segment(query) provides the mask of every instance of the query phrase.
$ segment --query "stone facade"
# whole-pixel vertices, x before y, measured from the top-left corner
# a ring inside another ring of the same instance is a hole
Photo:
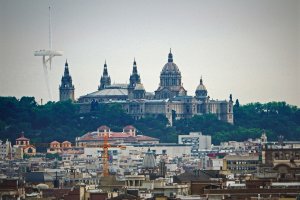
[[[171,51],[168,55],[168,62],[164,65],[160,75],[160,83],[158,89],[153,93],[146,92],[142,83],[140,75],[138,72],[136,60],[133,63],[133,69],[129,79],[129,84],[111,84],[110,76],[108,75],[107,66],[105,62],[103,73],[100,80],[100,85],[97,91],[80,97],[77,103],[80,104],[81,112],[88,112],[100,103],[119,103],[128,115],[129,114],[135,119],[139,119],[145,116],[152,116],[163,115],[167,117],[171,125],[173,120],[176,119],[190,118],[196,115],[209,114],[207,113],[215,114],[219,120],[225,121],[229,123],[233,123],[233,103],[231,94],[228,101],[226,100],[221,101],[215,100],[211,100],[201,77],[200,82],[195,91],[195,96],[188,96],[181,80],[182,76],[178,66],[173,61],[173,55]]]

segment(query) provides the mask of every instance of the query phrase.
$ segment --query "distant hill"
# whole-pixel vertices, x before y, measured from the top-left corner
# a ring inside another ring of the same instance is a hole
[[[61,141],[68,140],[74,142],[76,136],[80,136],[87,132],[96,130],[98,126],[105,125],[110,126],[112,130],[121,131],[123,127],[130,124],[134,126],[138,129],[138,133],[160,138],[161,142],[177,142],[177,135],[194,131],[201,131],[205,134],[211,134],[215,144],[223,141],[234,140],[242,141],[251,138],[259,137],[265,129],[269,139],[276,140],[279,135],[283,135],[286,140],[300,140],[300,109],[295,106],[288,105],[284,102],[272,102],[264,104],[258,103],[253,103],[245,105],[241,105],[237,102],[234,107],[234,114],[235,124],[233,125],[220,121],[213,115],[206,115],[196,116],[190,119],[179,120],[175,121],[173,127],[168,126],[168,121],[163,115],[156,118],[147,117],[143,119],[136,121],[124,112],[118,104],[106,105],[99,105],[98,109],[90,113],[83,114],[79,113],[79,108],[74,104],[69,101],[63,102],[49,102],[44,105],[38,105],[33,97],[23,97],[19,100],[14,97],[0,97],[0,139],[4,140],[8,139],[14,142],[23,130],[26,137],[30,138],[33,143],[47,143],[56,140]]]

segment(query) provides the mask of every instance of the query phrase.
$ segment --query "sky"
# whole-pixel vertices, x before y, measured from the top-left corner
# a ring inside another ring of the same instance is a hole
[[[300,1],[294,0],[226,0],[222,1],[212,0],[121,0],[94,0],[44,0],[28,0],[24,1],[14,0],[0,0],[0,96],[34,96],[39,103],[42,98],[44,102],[50,100],[47,89],[42,64],[42,58],[33,56],[34,51],[49,48],[48,7],[51,6],[52,46],[54,50],[60,50],[64,52],[63,56],[54,58],[51,70],[47,70],[53,101],[59,101],[59,86],[64,69],[64,62],[68,60],[70,72],[75,86],[75,98],[79,97],[97,90],[105,59],[108,65],[108,71],[113,83],[128,83],[135,57],[142,82],[147,92],[153,92],[158,88],[160,71],[166,63],[170,47],[175,61],[181,72],[183,85],[190,95],[194,95],[201,76],[211,98],[221,100],[228,99],[230,94],[242,104],[256,102],[285,101],[290,104],[300,106]]]

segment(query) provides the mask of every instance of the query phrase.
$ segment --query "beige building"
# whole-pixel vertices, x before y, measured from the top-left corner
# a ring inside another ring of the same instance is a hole
[[[126,175],[125,178],[126,189],[136,189],[142,192],[150,192],[154,194],[158,194],[163,195],[169,197],[173,194],[182,195],[188,195],[189,190],[189,186],[187,184],[183,184],[171,183],[169,179],[163,178],[159,178],[154,180],[150,180],[148,176],[142,175]]]
[[[257,155],[251,154],[247,154],[245,155],[228,155],[224,157],[223,162],[223,169],[224,171],[228,171],[235,174],[250,174],[256,172],[257,168],[259,164],[259,156]]]
[[[67,151],[71,149],[72,149],[72,145],[71,142],[67,141],[65,141],[61,143],[57,141],[54,141],[50,143],[50,148],[47,149],[47,153],[54,154],[59,153],[63,153],[61,152]]]
[[[144,135],[136,135],[136,128],[130,125],[124,127],[122,132],[117,132],[111,131],[109,127],[104,125],[101,125],[97,130],[93,132],[89,132],[80,137],[76,137],[76,146],[79,147],[99,147],[103,145],[104,139],[104,135],[107,134],[108,136],[108,142],[113,145],[127,143],[134,144],[157,144],[159,143],[159,139],[151,137]]]
[[[11,142],[7,140],[8,141],[4,142],[0,140],[0,160],[9,159],[11,159],[12,155],[12,149]]]
[[[29,156],[35,156],[36,154],[36,150],[35,146],[34,146],[30,144],[30,140],[28,138],[24,137],[24,133],[22,132],[20,137],[16,139],[16,145],[13,146],[13,150],[14,158],[23,158],[24,155]]]
[[[132,73],[129,79],[129,84],[111,84],[111,79],[108,73],[108,68],[105,62],[103,74],[100,80],[100,85],[96,91],[80,97],[77,102],[80,106],[81,112],[89,112],[93,110],[97,110],[98,105],[102,103],[117,103],[121,105],[125,112],[132,116],[135,119],[139,119],[145,116],[152,116],[163,115],[168,119],[171,125],[174,119],[190,118],[196,115],[209,114],[207,113],[215,114],[219,120],[225,121],[229,123],[233,123],[233,103],[231,94],[229,100],[213,100],[208,96],[208,92],[201,77],[200,82],[195,91],[194,96],[188,96],[186,91],[183,86],[181,73],[178,66],[173,61],[173,55],[170,50],[168,57],[168,62],[164,65],[160,74],[160,81],[158,89],[153,93],[146,92],[143,85],[139,74],[138,74],[136,61],[134,61]]]

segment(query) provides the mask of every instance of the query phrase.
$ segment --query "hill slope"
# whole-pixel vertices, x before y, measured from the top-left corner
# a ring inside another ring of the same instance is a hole
[[[77,105],[70,102],[49,102],[44,105],[38,105],[33,97],[23,97],[19,100],[14,97],[0,97],[0,139],[4,140],[8,139],[14,142],[23,130],[26,136],[30,138],[35,143],[47,143],[54,140],[63,141],[65,140],[74,141],[76,136],[80,136],[89,131],[93,131],[101,125],[106,125],[115,131],[121,131],[124,126],[131,124],[137,128],[140,134],[144,134],[155,137],[160,138],[161,142],[177,142],[177,135],[194,131],[201,131],[205,134],[211,134],[215,144],[223,141],[234,140],[242,141],[251,138],[259,137],[265,129],[269,139],[273,140],[277,140],[277,136],[282,135],[289,140],[300,140],[300,109],[295,106],[288,105],[284,102],[272,102],[264,104],[258,103],[254,103],[241,106],[237,103],[234,107],[235,124],[233,125],[220,121],[213,115],[206,115],[196,116],[190,119],[179,120],[175,121],[173,127],[167,126],[167,120],[163,115],[156,118],[147,117],[138,121],[135,121],[121,109],[120,105],[115,104],[107,105],[99,105],[95,111],[85,114],[80,114]]]

